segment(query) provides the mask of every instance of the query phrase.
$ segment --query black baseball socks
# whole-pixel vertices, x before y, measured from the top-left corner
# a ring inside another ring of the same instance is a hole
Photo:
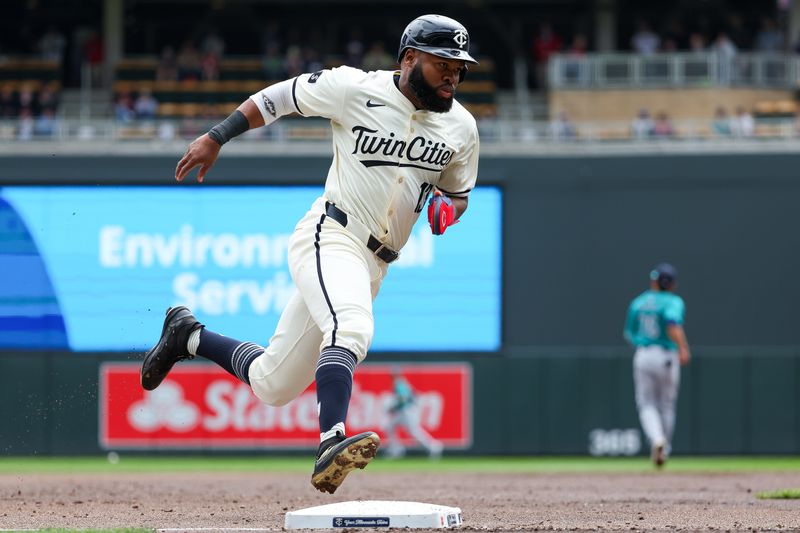
[[[253,361],[264,352],[264,348],[252,342],[242,342],[213,332],[204,328],[199,331],[199,341],[194,350],[194,354],[213,361],[243,382],[249,385],[249,368]],[[195,331],[189,339],[189,349],[191,354],[194,337]]]
[[[344,423],[346,419],[352,389],[353,375],[357,361],[356,356],[347,349],[336,346],[332,346],[322,349],[315,374],[318,405],[321,440],[325,440],[330,432],[344,429]]]

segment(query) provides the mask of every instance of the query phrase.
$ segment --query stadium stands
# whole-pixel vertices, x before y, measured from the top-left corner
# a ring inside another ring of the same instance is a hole
[[[125,58],[118,64],[116,70],[116,81],[113,86],[114,95],[130,94],[134,98],[144,88],[148,88],[159,103],[158,116],[173,118],[224,116],[228,114],[250,95],[266,86],[281,80],[268,80],[264,78],[261,61],[256,57],[240,57],[224,58],[219,63],[219,80],[204,80],[190,79],[179,81],[157,79],[158,60],[154,57]],[[481,64],[470,69],[468,77],[459,88],[458,99],[478,117],[491,117],[496,115],[496,86],[493,75],[494,65],[490,58],[481,58]]]

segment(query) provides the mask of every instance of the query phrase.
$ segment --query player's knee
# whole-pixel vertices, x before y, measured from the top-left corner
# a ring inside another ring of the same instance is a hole
[[[263,377],[254,379],[251,376],[251,389],[261,402],[274,407],[280,407],[287,404],[299,396],[308,385],[289,380],[282,380],[273,375]]]
[[[273,407],[280,407],[285,405],[298,396],[289,391],[287,387],[273,386],[271,387],[253,387],[254,394],[264,403]]]
[[[374,332],[374,323],[371,316],[363,316],[358,320],[350,320],[340,323],[339,327],[335,333],[336,337],[334,341],[332,334],[329,345],[333,344],[344,347],[353,353],[359,362],[365,359],[373,338]]]
[[[362,362],[366,357],[369,347],[371,338],[368,340],[361,336],[349,334],[348,335],[337,338],[335,345],[345,348],[354,355],[358,363]]]

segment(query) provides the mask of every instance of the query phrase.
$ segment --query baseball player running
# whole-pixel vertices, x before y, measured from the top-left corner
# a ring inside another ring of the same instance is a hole
[[[630,304],[624,329],[624,338],[636,348],[633,365],[636,403],[642,427],[651,445],[651,458],[657,467],[662,467],[671,450],[671,442],[675,424],[680,375],[680,365],[687,365],[691,356],[683,326],[685,305],[682,298],[673,293],[677,285],[677,270],[669,263],[661,263],[650,272],[650,289],[635,298]]]
[[[334,493],[351,470],[365,467],[376,454],[380,438],[373,431],[347,437],[345,425],[355,366],[366,358],[373,335],[372,303],[392,262],[396,260],[428,198],[427,214],[433,234],[443,234],[463,213],[477,178],[479,140],[475,120],[453,97],[469,66],[477,63],[469,53],[469,33],[459,22],[443,16],[426,14],[412,21],[402,34],[398,55],[401,70],[366,72],[345,66],[301,75],[267,87],[241,104],[229,117],[192,142],[176,167],[175,179],[181,181],[198,165],[197,182],[202,182],[226,142],[252,128],[268,125],[288,114],[330,118],[334,153],[322,195],[297,224],[288,244],[288,264],[296,289],[267,345],[239,341],[211,331],[198,322],[186,306],[169,308],[158,343],[146,353],[141,372],[142,388],[152,391],[161,383],[176,362],[198,356],[210,359],[251,387],[258,399],[272,406],[282,406],[296,397],[315,379],[321,437],[311,481],[319,491]]]
[[[427,432],[422,425],[417,395],[399,369],[393,369],[393,398],[388,410],[388,419],[386,427],[386,432],[389,439],[388,452],[390,457],[398,458],[405,454],[405,448],[399,439],[397,429],[402,426],[419,443],[427,450],[430,458],[437,459],[441,456],[444,445]]]

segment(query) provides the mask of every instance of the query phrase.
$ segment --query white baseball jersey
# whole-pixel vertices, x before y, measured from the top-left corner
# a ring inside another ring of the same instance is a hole
[[[400,250],[406,242],[432,188],[436,187],[449,196],[465,198],[475,185],[477,175],[479,144],[477,128],[474,118],[456,100],[448,113],[417,110],[396,85],[393,71],[366,72],[345,66],[298,76],[293,83],[292,94],[295,111],[304,116],[320,116],[331,120],[334,154],[325,185],[325,197],[362,222],[374,236],[395,250]],[[268,113],[258,92],[252,98],[266,118]]]

